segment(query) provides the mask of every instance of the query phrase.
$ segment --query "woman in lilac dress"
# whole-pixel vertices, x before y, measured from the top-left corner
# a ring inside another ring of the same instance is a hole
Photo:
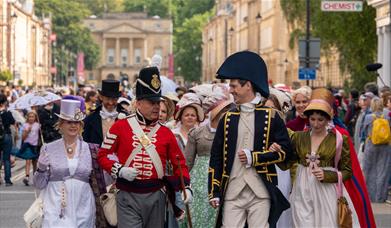
[[[56,126],[62,135],[60,139],[42,146],[40,156],[38,160],[38,169],[34,176],[34,184],[41,192],[40,196],[43,200],[44,209],[44,218],[42,227],[95,227],[95,202],[92,190],[89,184],[89,180],[92,169],[91,157],[88,144],[82,140],[80,135],[83,128],[83,120],[85,116],[80,110],[81,101],[69,100],[62,100],[59,120]]]

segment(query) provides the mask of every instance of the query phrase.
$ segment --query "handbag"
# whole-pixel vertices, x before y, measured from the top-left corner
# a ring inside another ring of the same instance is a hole
[[[336,186],[337,194],[337,204],[338,216],[337,220],[339,228],[351,228],[352,226],[352,212],[350,208],[349,207],[347,200],[343,195],[343,187],[342,174],[338,169],[338,163],[340,159],[341,155],[342,147],[342,141],[343,141],[341,133],[337,130],[336,131],[336,145],[335,168],[337,171],[338,179],[337,188]]]
[[[30,207],[26,212],[23,217],[27,228],[40,228],[42,227],[43,217],[44,216],[43,209],[43,200],[41,196],[42,192],[41,192],[40,196],[35,198],[35,200]]]
[[[338,226],[341,228],[351,228],[352,226],[352,212],[345,197],[343,196],[342,191],[343,191],[342,184],[342,176],[341,172],[338,172],[338,181],[337,192],[338,198],[337,202],[338,206]]]
[[[104,214],[107,221],[111,226],[117,226],[117,214],[116,201],[116,197],[118,190],[113,188],[109,192],[105,193],[100,196],[100,203],[103,209]]]

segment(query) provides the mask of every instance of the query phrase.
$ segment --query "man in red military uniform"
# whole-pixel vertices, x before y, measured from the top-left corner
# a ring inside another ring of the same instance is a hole
[[[182,171],[184,179],[185,185],[188,186],[190,182],[189,175],[184,156],[179,148],[174,135],[167,127],[161,125],[158,121],[161,97],[161,85],[159,71],[156,67],[147,67],[140,71],[136,84],[136,113],[122,120],[118,120],[110,129],[105,138],[98,153],[98,163],[116,179],[116,187],[120,190],[117,196],[117,207],[118,227],[163,227],[165,214],[166,200],[164,190],[168,179],[172,181],[170,187],[179,191],[179,183],[180,171]],[[166,177],[165,172],[166,164],[169,160],[173,167],[174,177]],[[192,194],[190,188],[186,187],[187,198],[183,202],[188,203],[191,199]],[[179,170],[178,161],[183,169]]]

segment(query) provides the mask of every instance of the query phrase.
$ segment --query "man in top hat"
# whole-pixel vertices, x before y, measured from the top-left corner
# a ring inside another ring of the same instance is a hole
[[[220,207],[216,227],[244,227],[247,220],[248,227],[275,227],[277,221],[283,210],[289,209],[289,203],[276,186],[277,182],[277,176],[275,164],[283,161],[291,156],[290,140],[284,122],[274,110],[263,105],[269,95],[267,71],[266,65],[260,56],[252,52],[244,51],[233,54],[227,58],[217,72],[217,79],[230,79],[230,91],[237,107],[227,112],[221,119],[216,132],[211,151],[211,157],[209,167],[209,197],[211,206],[215,208]],[[268,149],[275,142],[281,145],[282,150],[274,153]]]
[[[190,182],[188,170],[182,153],[171,130],[159,123],[159,116],[161,97],[161,84],[158,67],[145,67],[140,72],[136,84],[136,113],[114,123],[106,135],[98,154],[98,161],[100,165],[116,179],[116,187],[120,190],[117,196],[117,209],[118,227],[163,227],[164,225],[166,198],[163,189],[167,190],[171,187],[177,191],[179,190],[179,181],[180,173],[182,172],[185,184],[188,186]],[[173,168],[173,176],[169,177],[165,176],[165,169],[167,161],[171,163]],[[185,190],[187,197],[184,201],[186,204],[191,198],[191,192],[189,186]],[[166,185],[167,180],[171,180],[172,185]],[[117,160],[111,159],[117,156]],[[180,164],[181,170],[179,169],[178,161]],[[172,194],[171,199],[176,198]]]
[[[102,81],[102,88],[99,92],[99,98],[101,102],[101,105],[97,107],[95,111],[86,118],[84,122],[85,124],[83,135],[83,138],[86,142],[100,145],[103,141],[104,137],[117,118],[120,111],[121,111],[121,107],[117,105],[118,100],[121,95],[119,87],[120,86],[120,82],[116,80],[107,79]]]

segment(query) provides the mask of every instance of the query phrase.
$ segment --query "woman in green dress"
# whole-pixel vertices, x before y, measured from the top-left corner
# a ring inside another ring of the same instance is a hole
[[[284,169],[290,168],[295,161],[299,163],[296,174],[296,180],[294,183],[290,199],[294,227],[338,227],[338,217],[336,184],[338,183],[338,176],[337,172],[341,172],[343,181],[351,178],[352,172],[348,140],[346,136],[342,136],[332,125],[333,111],[332,106],[334,98],[330,91],[324,88],[320,88],[313,91],[310,103],[303,113],[309,118],[310,130],[308,131],[294,133],[292,137],[292,145],[295,152],[294,158],[286,163],[280,167]],[[357,216],[353,209],[353,205],[346,191],[344,191],[346,197],[353,212],[353,227],[359,226]],[[336,144],[342,140],[342,148],[340,158],[336,157]],[[280,149],[279,144],[272,144],[270,150],[274,151]],[[339,165],[335,166],[336,162]],[[337,167],[337,171],[334,167]]]
[[[208,171],[211,147],[212,145],[216,129],[221,116],[232,107],[233,101],[230,97],[230,95],[223,92],[220,87],[217,86],[209,96],[207,96],[203,102],[203,107],[209,114],[209,120],[208,124],[192,129],[189,133],[187,142],[184,153],[190,173],[192,182],[193,196],[193,201],[190,207],[192,219],[193,227],[201,227],[203,228],[214,227],[214,222],[216,219],[217,214],[216,210],[210,207],[207,195],[208,195]]]

